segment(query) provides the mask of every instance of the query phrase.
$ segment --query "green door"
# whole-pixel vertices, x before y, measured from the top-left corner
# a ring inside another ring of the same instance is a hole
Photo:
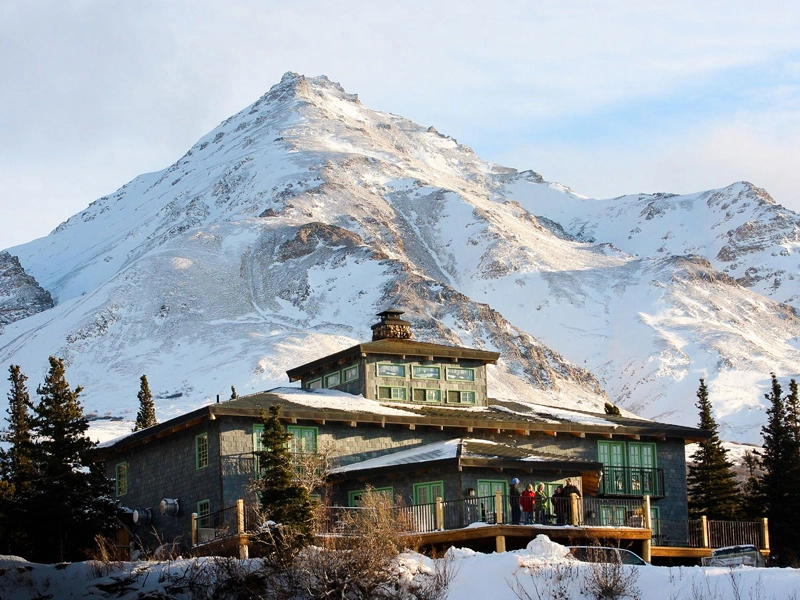
[[[646,443],[629,443],[628,448],[628,453],[630,472],[630,493],[635,494],[656,494],[656,483],[655,478],[656,458],[655,445]]]
[[[437,529],[435,516],[436,508],[434,504],[437,498],[443,498],[443,481],[419,483],[413,485],[413,499],[415,505],[412,510],[417,531],[424,532],[434,531]]]
[[[502,498],[507,498],[507,484],[505,480],[478,480],[477,485],[481,514],[481,520],[489,522],[496,522],[497,514],[497,507],[495,505],[495,492],[500,491]],[[507,506],[503,512],[507,515]]]

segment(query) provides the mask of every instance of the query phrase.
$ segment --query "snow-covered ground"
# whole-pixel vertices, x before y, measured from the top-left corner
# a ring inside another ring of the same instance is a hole
[[[0,596],[5,600],[32,600],[38,598],[117,598],[124,600],[147,598],[192,598],[187,588],[180,589],[192,576],[199,580],[201,570],[214,565],[214,559],[182,559],[166,562],[119,563],[108,565],[93,563],[76,563],[64,565],[45,565],[29,563],[20,558],[0,556]],[[546,536],[539,536],[524,550],[501,553],[483,554],[464,549],[451,549],[448,555],[455,574],[450,586],[448,597],[454,600],[515,600],[520,597],[513,587],[520,585],[525,598],[540,599],[554,598],[575,599],[592,598],[588,591],[587,578],[591,579],[594,566],[567,558],[566,548],[549,540]],[[645,600],[796,600],[800,591],[800,570],[784,568],[647,567],[623,567],[633,571],[627,597]],[[402,556],[397,569],[401,579],[431,570],[431,560],[421,555],[411,553]]]

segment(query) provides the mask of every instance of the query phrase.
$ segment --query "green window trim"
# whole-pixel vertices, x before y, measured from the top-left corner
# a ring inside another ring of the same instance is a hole
[[[386,363],[376,363],[376,376],[381,377],[406,378],[406,364]]]
[[[377,398],[380,400],[407,401],[408,397],[408,393],[406,387],[388,386],[377,386]]]
[[[264,448],[263,443],[264,424],[253,424],[253,432],[252,436],[253,446],[253,458],[254,472],[253,474],[255,479],[260,479],[261,477],[260,461],[257,452],[263,451]]]
[[[317,378],[315,379],[309,380],[306,385],[307,390],[308,389],[320,389],[323,387],[321,378]]]
[[[439,388],[414,388],[412,391],[412,398],[414,402],[433,403],[442,403],[442,390]]]
[[[352,365],[342,370],[342,379],[343,383],[347,383],[353,381],[358,380],[359,376],[359,366],[358,364]]]
[[[117,463],[115,468],[116,478],[115,484],[116,496],[122,496],[128,493],[128,462]]]
[[[475,382],[475,368],[465,368],[447,367],[445,372],[446,380],[451,381],[464,381]]]
[[[351,507],[355,507],[360,506],[360,497],[367,492],[366,488],[361,490],[353,490],[348,493],[348,505]],[[393,487],[381,487],[379,488],[372,488],[372,491],[376,493],[380,493],[388,496],[393,502],[394,496]]]
[[[292,438],[289,442],[289,448],[292,453],[297,454],[317,454],[318,427],[312,427],[288,425],[286,428],[287,433],[291,434]]]
[[[413,501],[414,505],[427,504],[433,504],[438,496],[444,499],[444,483],[442,479],[438,481],[423,482],[413,484]]]
[[[197,470],[205,468],[209,466],[209,450],[208,433],[203,433],[195,436],[195,448],[196,468]]]
[[[338,371],[333,373],[326,375],[324,379],[325,381],[325,388],[332,388],[340,385],[342,380],[341,373]]]
[[[196,511],[197,515],[197,528],[210,528],[210,500],[206,499],[198,502]]]
[[[411,369],[412,379],[433,380],[441,380],[441,367],[437,366],[413,365]]]
[[[472,405],[476,404],[476,391],[469,391],[449,390],[447,393],[447,404],[463,404]]]

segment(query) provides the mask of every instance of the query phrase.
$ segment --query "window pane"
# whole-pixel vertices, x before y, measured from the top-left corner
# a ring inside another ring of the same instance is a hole
[[[344,382],[352,381],[358,379],[359,373],[359,369],[358,365],[354,365],[347,368],[343,370],[343,378]]]
[[[440,379],[440,367],[426,366],[412,366],[412,376],[417,379],[429,379],[436,380]]]
[[[341,383],[340,373],[336,372],[325,377],[325,388],[329,388],[337,386]]]
[[[377,364],[377,372],[378,376],[389,377],[405,377],[406,373],[405,367],[404,365],[382,364]]]
[[[209,463],[209,459],[208,438],[207,434],[202,434],[196,437],[196,468],[199,469],[207,467]]]
[[[316,379],[308,382],[307,387],[310,389],[318,389],[322,388],[322,380],[320,379]]]
[[[454,368],[448,367],[446,370],[446,376],[448,380],[463,381],[474,381],[475,377],[473,369],[459,368]]]

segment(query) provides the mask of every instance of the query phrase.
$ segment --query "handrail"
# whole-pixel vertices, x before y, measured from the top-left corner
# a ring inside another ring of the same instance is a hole
[[[597,494],[604,496],[629,497],[640,497],[648,495],[654,498],[664,498],[664,469],[638,467],[606,466],[603,469]]]

